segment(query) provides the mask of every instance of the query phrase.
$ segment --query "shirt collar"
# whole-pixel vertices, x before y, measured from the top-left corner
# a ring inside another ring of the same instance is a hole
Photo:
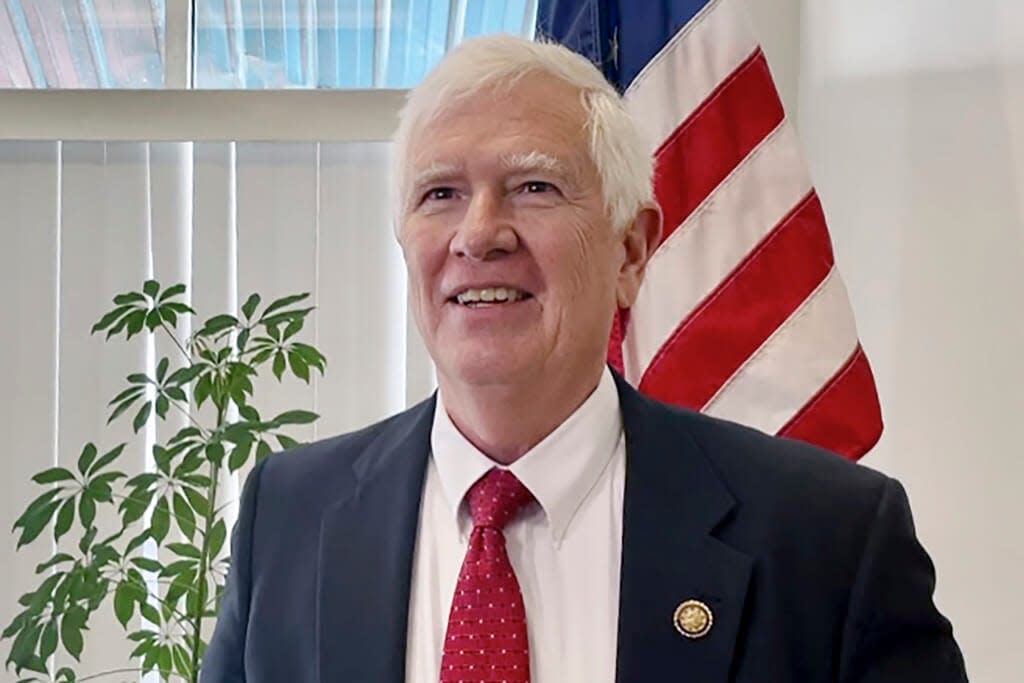
[[[464,537],[471,529],[471,520],[462,503],[471,486],[492,467],[500,467],[511,470],[533,495],[543,509],[556,545],[560,543],[573,517],[611,459],[623,434],[623,430],[618,393],[610,370],[606,366],[597,387],[576,411],[538,444],[509,467],[498,465],[479,450],[461,434],[449,417],[439,390],[431,435],[431,454],[438,472],[445,498]]]

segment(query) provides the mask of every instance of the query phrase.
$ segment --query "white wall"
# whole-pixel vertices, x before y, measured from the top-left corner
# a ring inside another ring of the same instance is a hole
[[[1024,565],[1024,461],[1017,427],[1024,416],[1024,223],[1024,1],[1005,0],[803,0],[800,24],[798,93],[798,125],[830,223],[838,260],[850,290],[864,344],[876,372],[886,425],[882,442],[863,462],[901,479],[909,491],[920,536],[937,565],[939,606],[952,620],[974,683],[1007,683],[1024,677],[1024,593],[1020,579]]]

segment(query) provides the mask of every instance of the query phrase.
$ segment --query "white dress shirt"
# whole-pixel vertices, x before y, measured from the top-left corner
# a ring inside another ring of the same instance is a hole
[[[605,369],[597,388],[571,416],[528,453],[508,467],[531,492],[537,500],[505,528],[507,548],[523,594],[527,621],[532,683],[614,683],[615,670],[626,453],[618,395],[611,372]],[[473,483],[497,465],[471,444],[452,424],[439,393],[431,436],[431,452],[423,492],[411,584],[406,667],[406,683],[438,683],[449,611],[473,524],[464,499]]]

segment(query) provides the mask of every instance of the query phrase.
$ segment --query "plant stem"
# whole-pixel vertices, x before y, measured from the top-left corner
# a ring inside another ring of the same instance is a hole
[[[210,461],[210,470],[209,474],[210,482],[207,493],[208,506],[204,521],[202,550],[196,579],[198,591],[193,627],[192,658],[191,674],[193,683],[198,683],[199,677],[199,662],[202,625],[206,607],[207,597],[206,592],[208,568],[210,561],[210,544],[211,532],[216,516],[214,508],[216,499],[219,476],[219,464]],[[226,403],[224,407],[218,409],[217,422],[217,430],[223,427],[226,417]]]
[[[161,320],[160,322],[161,326],[182,354],[188,363],[191,365],[191,356],[182,345],[175,334],[168,326],[165,321]]]

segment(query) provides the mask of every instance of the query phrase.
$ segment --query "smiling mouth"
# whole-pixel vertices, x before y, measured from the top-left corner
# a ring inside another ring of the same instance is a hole
[[[503,287],[494,288],[467,289],[450,298],[450,302],[469,307],[480,307],[511,304],[532,298],[530,293],[518,289]]]

